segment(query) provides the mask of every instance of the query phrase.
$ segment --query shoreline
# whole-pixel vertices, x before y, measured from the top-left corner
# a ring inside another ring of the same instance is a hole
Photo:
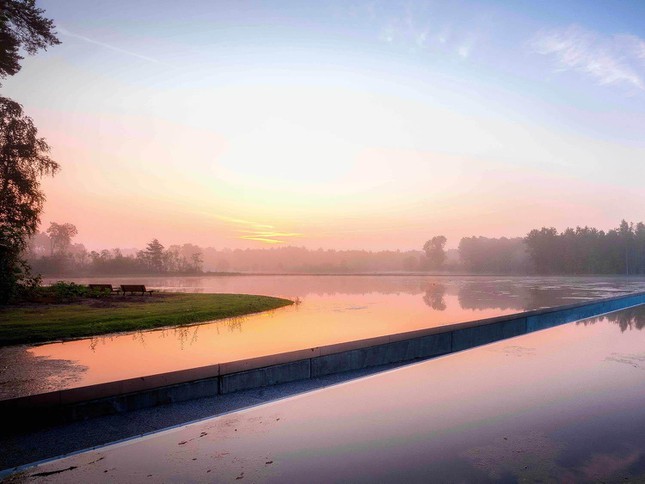
[[[12,346],[24,344],[32,345],[81,339],[110,334],[116,334],[172,327],[186,326],[258,313],[294,304],[291,300],[277,297],[245,294],[205,294],[174,292],[161,292],[148,296],[119,296],[111,295],[100,299],[88,298],[68,303],[19,305],[0,308],[0,347]]]

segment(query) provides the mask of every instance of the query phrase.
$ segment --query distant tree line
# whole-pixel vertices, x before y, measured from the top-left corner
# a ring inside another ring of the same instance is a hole
[[[34,272],[45,274],[72,274],[95,275],[132,274],[198,274],[202,272],[203,261],[201,248],[191,244],[173,245],[166,249],[157,239],[153,239],[145,249],[126,255],[120,249],[89,251],[81,244],[72,244],[72,239],[78,232],[73,224],[64,224],[52,223],[46,232],[40,232],[30,239],[28,247],[27,258]]]
[[[568,228],[560,233],[554,228],[544,228],[531,230],[525,238],[504,238],[468,237],[462,238],[459,244],[460,269],[467,272],[480,273],[504,273],[556,275],[611,274],[638,275],[645,274],[645,225],[642,221],[635,224],[623,220],[618,227],[607,232],[595,228],[585,227]],[[441,254],[437,255],[444,247],[437,245],[436,240],[445,242],[445,238],[433,237],[424,247],[435,268],[440,268]]]
[[[83,244],[74,243],[73,239],[77,234],[76,228],[71,224],[52,223],[46,231],[35,234],[29,241],[26,257],[35,272],[47,275],[89,275],[170,274],[197,274],[203,271],[222,272],[309,273],[315,274],[369,272],[381,271],[388,272],[414,272],[431,270],[431,263],[422,251],[382,251],[374,252],[363,250],[311,250],[301,247],[282,247],[263,249],[229,249],[201,248],[193,244],[173,245],[166,248],[156,239],[150,242],[145,250],[125,249],[106,249],[98,251],[87,250]],[[449,268],[456,263],[456,251],[448,251]]]
[[[312,274],[378,272],[418,272],[430,270],[430,262],[421,250],[386,250],[380,251],[319,249],[313,250],[302,247],[285,246],[262,249],[224,249],[204,248],[204,265],[207,270],[225,272],[229,271],[283,273],[305,273]]]
[[[536,272],[542,274],[621,274],[630,275],[645,274],[645,225],[642,221],[635,225],[622,220],[618,228],[606,232],[593,228],[586,227],[568,228],[559,234],[555,228],[545,228],[533,230],[525,237],[527,249]]]
[[[532,267],[524,238],[490,238],[473,236],[462,238],[459,244],[459,255],[462,267],[466,272],[481,273],[518,273],[522,274],[531,272]]]
[[[173,245],[166,248],[156,239],[152,240],[144,250],[120,249],[89,251],[81,244],[72,243],[77,231],[75,225],[52,223],[47,231],[38,233],[29,240],[26,257],[35,272],[49,275],[199,274],[204,271],[214,272],[308,273],[313,274],[379,272],[424,272],[431,271],[492,274],[625,274],[632,275],[645,274],[645,226],[642,222],[631,224],[623,221],[618,228],[607,231],[586,227],[568,228],[560,233],[554,228],[533,229],[526,237],[510,238],[465,237],[461,239],[457,250],[445,250],[446,239],[443,235],[434,236],[425,243],[421,251],[314,250],[292,246],[262,249],[229,249],[201,248],[193,244]]]

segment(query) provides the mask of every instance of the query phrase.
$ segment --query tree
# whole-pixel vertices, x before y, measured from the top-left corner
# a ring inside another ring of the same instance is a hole
[[[560,256],[562,252],[558,250],[559,242],[558,233],[556,229],[552,227],[549,228],[543,227],[539,230],[533,228],[525,238],[528,251],[538,273],[547,274],[561,272],[562,262]]]
[[[49,236],[44,232],[38,232],[28,239],[28,246],[27,250],[29,259],[33,259],[37,257],[46,255],[50,251],[51,243]]]
[[[445,236],[442,235],[436,236],[429,240],[424,244],[423,249],[428,259],[431,268],[436,270],[441,268],[445,262],[446,256],[444,248],[447,240]]]
[[[21,69],[20,62],[23,58],[19,53],[21,47],[29,54],[33,55],[40,49],[45,49],[51,45],[56,45],[60,43],[55,34],[53,21],[44,17],[44,10],[35,7],[35,0],[3,0],[0,4],[0,78],[4,79],[8,76],[14,75]]]
[[[52,222],[47,230],[47,234],[50,236],[51,252],[52,257],[55,252],[61,254],[65,253],[71,244],[71,239],[78,234],[77,228],[71,223],[60,224]]]
[[[30,283],[38,279],[30,279],[29,267],[20,255],[26,247],[28,239],[35,233],[45,197],[41,190],[39,181],[42,176],[54,174],[59,168],[58,164],[48,157],[49,148],[44,139],[37,137],[37,131],[31,119],[23,115],[22,105],[0,96],[0,304],[4,304],[16,296],[22,282]],[[60,43],[53,31],[53,22],[43,17],[44,11],[35,7],[35,0],[3,0],[0,4],[0,80],[15,74],[20,70],[20,61],[23,57],[19,53],[21,46],[28,54],[34,54],[40,49]]]
[[[164,263],[164,246],[155,238],[148,244],[146,249],[144,253],[144,257],[149,266],[153,271],[158,272],[163,272],[165,264]]]
[[[630,225],[627,221],[623,219],[620,224],[618,230],[623,248],[624,260],[624,273],[629,276],[630,273],[630,255],[634,237],[633,224]]]
[[[640,274],[645,274],[645,224],[642,222],[638,222],[635,229],[634,233],[635,243],[635,273]]]
[[[40,179],[46,175],[54,175],[59,169],[59,165],[49,157],[49,147],[43,138],[38,138],[36,129],[31,119],[23,114],[22,105],[0,96],[0,303],[5,303],[15,295],[19,281],[29,275],[28,267],[21,257],[21,253],[26,247],[28,239],[35,234],[45,198],[40,186]]]
[[[49,147],[44,139],[37,137],[37,131],[30,117],[24,116],[21,105],[7,98],[0,97],[0,225],[13,227],[23,232],[26,237],[35,234],[45,197],[40,188],[40,177],[47,175],[54,175],[59,169],[59,165],[49,157]]]
[[[200,273],[202,272],[203,260],[202,253],[203,252],[199,251],[192,254],[191,257],[192,268],[191,269],[193,272]]]
[[[490,238],[473,236],[461,238],[458,249],[460,259],[465,269],[471,272],[486,273],[509,273],[526,272],[529,261],[525,243],[522,238]]]

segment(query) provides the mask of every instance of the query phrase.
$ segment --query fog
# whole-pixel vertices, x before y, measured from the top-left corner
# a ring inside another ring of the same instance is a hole
[[[422,246],[422,250],[389,250],[385,251],[310,249],[304,247],[284,246],[261,249],[218,249],[189,243],[165,246],[161,240],[153,239],[144,249],[116,248],[89,252],[83,244],[74,242],[77,232],[74,225],[53,223],[46,232],[41,232],[31,239],[26,256],[36,273],[68,275],[186,274],[219,273],[287,273],[328,274],[418,272],[482,274],[617,274],[632,275],[645,274],[645,225],[641,222],[634,224],[623,220],[618,227],[605,231],[590,227],[568,228],[559,233],[555,228],[544,227],[530,231],[525,237],[505,238],[492,238],[479,236],[463,237],[459,242],[458,249],[446,249],[447,239],[441,235],[432,237]]]

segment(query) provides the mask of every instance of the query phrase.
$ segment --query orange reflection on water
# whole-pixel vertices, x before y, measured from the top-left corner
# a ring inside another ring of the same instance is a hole
[[[426,304],[420,295],[371,293],[355,295],[312,295],[300,304],[246,317],[184,327],[106,336],[33,347],[29,351],[35,356],[52,359],[71,360],[87,368],[80,376],[77,386],[189,368],[379,336],[511,313],[516,311],[495,309],[462,309],[455,294],[443,296],[442,310],[436,310]]]
[[[17,350],[21,368],[8,377],[0,376],[0,398],[4,398],[196,367],[260,356],[468,321],[619,294],[645,290],[645,278],[499,277],[483,276],[372,275],[323,276],[301,275],[245,275],[247,276],[112,278],[77,279],[81,283],[142,284],[155,289],[174,292],[227,293],[261,294],[302,300],[302,304],[246,317],[177,328],[113,335],[34,347],[0,349],[0,363],[15,360]]]

